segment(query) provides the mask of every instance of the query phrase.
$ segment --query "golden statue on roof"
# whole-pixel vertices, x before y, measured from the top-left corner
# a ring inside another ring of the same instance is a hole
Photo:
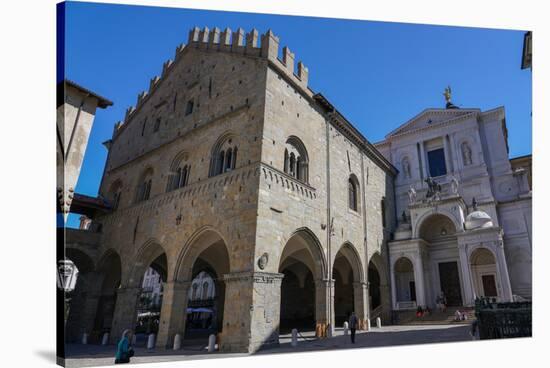
[[[445,98],[447,104],[449,104],[451,101],[451,87],[449,86],[447,86],[443,94]]]
[[[451,101],[451,87],[449,86],[447,86],[443,94],[445,98],[446,102],[446,108],[449,109],[458,109],[458,107],[454,105]]]

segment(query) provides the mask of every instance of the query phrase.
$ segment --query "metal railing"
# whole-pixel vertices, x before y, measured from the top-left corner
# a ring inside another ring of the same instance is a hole
[[[501,303],[489,300],[488,298],[476,299],[475,306],[475,314],[478,322],[479,333],[480,339],[491,339],[521,337],[532,337],[532,306],[531,302],[517,302]]]

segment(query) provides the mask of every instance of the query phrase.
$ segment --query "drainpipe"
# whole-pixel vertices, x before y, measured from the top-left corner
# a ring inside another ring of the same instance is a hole
[[[365,178],[364,159],[364,155],[361,151],[361,176],[362,184],[361,182],[362,190],[361,194],[362,198],[362,207],[363,227],[364,237],[365,259],[366,267],[364,270],[365,273],[364,278],[367,285],[367,294],[366,298],[367,302],[367,319],[370,320],[370,306],[369,295],[370,289],[368,276],[369,258],[367,236],[367,230],[366,207],[366,185]]]
[[[328,325],[332,332],[333,327],[332,324],[332,284],[331,286],[332,277],[331,244],[332,228],[333,222],[331,218],[330,183],[330,152],[329,145],[330,139],[329,126],[330,124],[328,120],[326,120],[326,177],[327,185],[326,183],[327,193],[327,261],[327,278],[329,283],[328,298],[328,319],[329,317]]]
[[[387,259],[387,264],[389,289],[390,313],[390,318],[393,325],[394,321],[394,314],[393,307],[394,305],[393,294],[392,276],[393,278],[392,272],[390,254],[389,243],[386,239],[385,244]],[[395,226],[397,223],[396,219],[398,215],[397,214],[396,198],[395,189],[395,177],[392,177],[392,190],[393,214],[394,218],[392,224],[395,220]],[[396,229],[391,228],[394,230]]]

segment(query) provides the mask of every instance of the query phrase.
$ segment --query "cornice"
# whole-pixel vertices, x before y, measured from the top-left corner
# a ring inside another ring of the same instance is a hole
[[[416,134],[420,132],[443,127],[456,124],[460,122],[469,118],[477,116],[480,112],[472,111],[472,112],[462,115],[453,119],[447,120],[427,126],[410,130],[400,133],[393,135],[388,135],[384,142],[388,142],[396,138],[400,138],[404,136]]]

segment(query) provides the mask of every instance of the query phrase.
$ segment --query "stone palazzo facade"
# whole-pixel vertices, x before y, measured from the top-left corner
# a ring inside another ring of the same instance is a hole
[[[184,338],[189,288],[194,277],[204,271],[215,279],[218,340],[221,351],[252,352],[266,345],[277,344],[279,332],[295,327],[315,330],[319,337],[329,336],[335,325],[341,325],[351,311],[355,311],[364,330],[370,317],[390,321],[391,304],[389,261],[395,249],[386,245],[395,227],[394,179],[398,170],[322,95],[308,88],[308,68],[285,46],[279,59],[279,39],[270,30],[266,33],[194,28],[190,32],[187,44],[177,47],[175,58],[164,63],[161,76],[151,79],[149,89],[138,95],[136,106],[128,109],[124,121],[116,123],[112,138],[105,143],[109,153],[99,191],[109,206],[93,208],[93,231],[67,229],[67,255],[81,271],[73,299],[75,307],[66,325],[67,341],[77,341],[84,332],[97,339],[106,332],[114,343],[125,329],[134,327],[144,271],[151,267],[159,273],[164,284],[157,347],[171,348],[177,333]],[[474,237],[494,236],[495,250],[504,235],[493,228],[480,230]],[[456,198],[453,206],[464,212],[466,207]],[[480,198],[480,206],[486,208],[491,197]],[[398,209],[402,208],[402,192],[398,191]]]

